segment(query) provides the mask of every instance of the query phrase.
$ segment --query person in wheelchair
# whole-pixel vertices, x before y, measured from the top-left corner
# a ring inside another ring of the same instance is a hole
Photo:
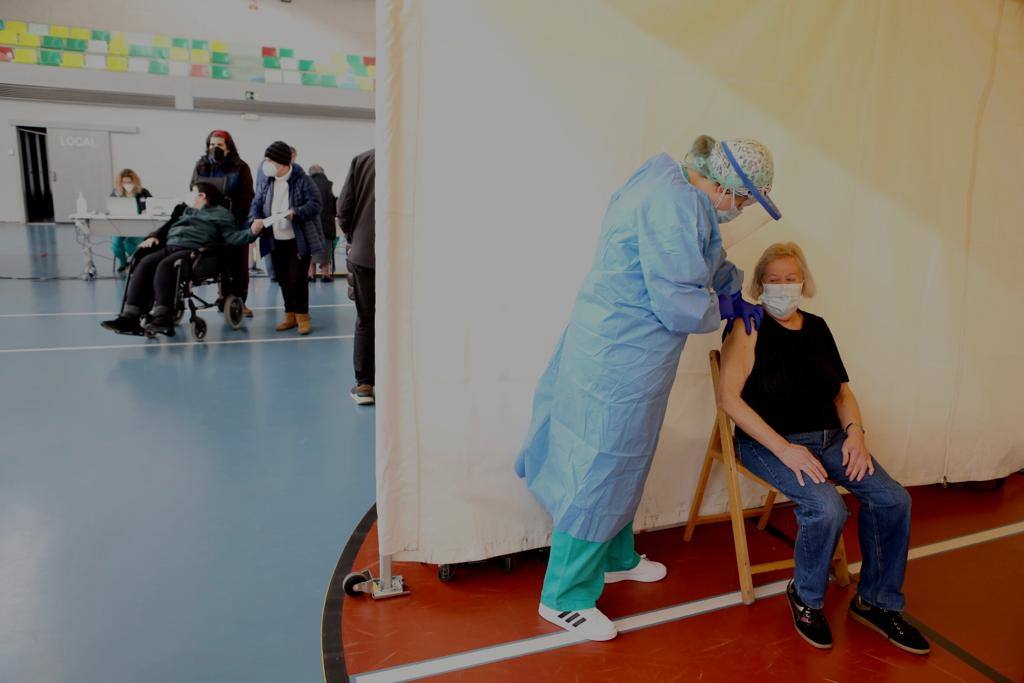
[[[901,616],[906,603],[902,589],[908,555],[911,497],[874,459],[867,444],[860,409],[834,339],[824,319],[800,310],[801,299],[815,295],[814,281],[801,248],[794,243],[773,244],[763,253],[754,271],[749,294],[762,301],[767,313],[758,331],[748,335],[741,325],[725,333],[718,404],[736,423],[736,452],[746,469],[778,489],[796,504],[795,573],[786,590],[790,612],[798,634],[816,648],[832,648],[832,635],[823,610],[831,560],[849,512],[832,482],[846,488],[861,502],[858,527],[863,563],[856,595],[849,604],[849,617],[884,635],[893,645],[919,655],[931,650],[928,641]]]
[[[201,181],[193,185],[193,197],[190,208],[179,204],[171,219],[142,242],[133,262],[127,287],[125,302],[118,317],[101,323],[103,327],[120,334],[143,335],[147,332],[174,335],[174,310],[178,272],[177,263],[191,250],[214,245],[245,245],[255,241],[261,230],[260,224],[248,229],[239,229],[231,212],[222,205],[223,195],[215,185]],[[149,322],[143,327],[141,317],[150,312]]]

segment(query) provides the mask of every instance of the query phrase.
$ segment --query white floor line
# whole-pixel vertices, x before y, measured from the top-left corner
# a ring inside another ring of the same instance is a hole
[[[171,342],[154,340],[147,343],[91,346],[38,348],[0,349],[0,353],[27,353],[106,350],[133,349],[143,348],[156,350],[162,348],[188,346],[198,348],[217,345],[233,345],[290,342],[318,341],[323,340],[340,340],[353,339],[355,335],[331,335],[327,336],[299,336],[283,338],[276,338],[229,340]]]
[[[586,641],[568,632],[559,632],[546,635],[380,670],[351,675],[350,680],[354,683],[380,683],[411,680],[479,666],[577,644]],[[621,633],[647,628],[742,604],[739,591],[676,605],[619,619],[614,622]],[[913,560],[954,550],[1017,534],[1024,533],[1024,522],[1015,523],[913,548],[909,551],[909,558]],[[755,594],[758,599],[784,594],[789,579],[755,587]],[[851,574],[859,571],[861,562],[849,564]]]
[[[118,313],[114,311],[96,311],[94,312],[68,312],[46,313],[28,313],[0,314],[0,318],[22,318],[45,317],[73,317],[96,316],[114,316]],[[309,305],[309,308],[351,308],[355,306],[352,302],[345,304],[329,304]],[[263,310],[281,310],[283,305],[275,306],[258,306],[250,307],[252,311]]]

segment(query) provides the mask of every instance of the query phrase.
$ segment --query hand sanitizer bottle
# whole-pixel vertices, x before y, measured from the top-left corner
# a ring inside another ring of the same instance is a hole
[[[87,214],[87,203],[85,198],[82,192],[79,192],[77,197],[76,204],[76,210],[77,214],[82,215]]]

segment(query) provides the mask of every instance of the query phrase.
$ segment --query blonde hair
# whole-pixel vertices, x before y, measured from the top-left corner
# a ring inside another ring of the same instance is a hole
[[[138,175],[131,169],[125,168],[115,177],[115,186],[117,190],[123,194],[124,193],[123,182],[124,177],[130,178],[134,184],[135,189],[131,196],[135,196],[143,189],[141,181]]]
[[[772,244],[762,254],[755,268],[748,287],[748,293],[756,301],[763,293],[763,281],[767,267],[773,262],[781,258],[792,257],[798,261],[804,280],[802,293],[805,298],[812,298],[816,293],[816,285],[802,248],[794,242]]]

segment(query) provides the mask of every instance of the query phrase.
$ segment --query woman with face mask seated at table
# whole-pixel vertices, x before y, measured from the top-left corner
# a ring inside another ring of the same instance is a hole
[[[902,586],[907,561],[911,499],[906,490],[888,475],[870,453],[859,407],[834,339],[824,319],[799,309],[801,300],[815,295],[814,281],[801,248],[794,243],[774,244],[763,253],[752,276],[749,294],[755,300],[760,297],[767,314],[758,330],[749,335],[741,326],[734,326],[723,344],[719,404],[736,424],[736,451],[744,466],[796,502],[795,576],[786,589],[789,607],[798,634],[812,645],[824,649],[832,647],[831,631],[822,610],[832,557],[849,512],[832,482],[845,488],[861,502],[858,524],[863,563],[857,594],[850,603],[848,616],[885,636],[894,645],[912,653],[925,654],[931,649],[927,640],[901,616],[905,603]]]
[[[142,214],[146,207],[145,199],[152,196],[149,191],[142,186],[142,182],[135,171],[126,168],[119,173],[115,180],[115,186],[110,197],[130,197],[136,200],[137,213]],[[124,273],[127,269],[129,260],[143,239],[142,237],[129,237],[117,235],[111,237],[111,247],[115,258],[117,273]]]

